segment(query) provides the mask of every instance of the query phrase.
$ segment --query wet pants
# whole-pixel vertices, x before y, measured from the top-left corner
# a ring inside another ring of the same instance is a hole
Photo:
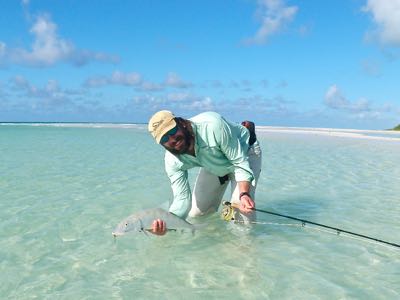
[[[239,187],[234,177],[234,173],[228,174],[227,180],[222,184],[219,177],[209,172],[201,167],[193,189],[192,198],[192,206],[188,217],[194,217],[208,214],[217,211],[219,206],[223,200],[228,200],[232,203],[240,204],[239,195]],[[255,181],[255,185],[250,185],[250,191],[253,201],[255,201],[255,191],[261,170],[262,154],[258,141],[249,147],[248,154],[249,165],[253,172]],[[230,199],[223,199],[227,187],[230,182],[231,186],[231,195]],[[242,215],[241,216],[244,220],[249,218],[254,219],[250,214],[246,214],[247,218]]]

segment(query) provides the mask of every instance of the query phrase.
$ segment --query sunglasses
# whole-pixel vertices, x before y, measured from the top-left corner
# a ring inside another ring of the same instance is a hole
[[[168,142],[170,136],[172,136],[176,134],[178,130],[178,127],[176,126],[170,130],[165,134],[163,136],[160,141],[161,144],[164,144]]]

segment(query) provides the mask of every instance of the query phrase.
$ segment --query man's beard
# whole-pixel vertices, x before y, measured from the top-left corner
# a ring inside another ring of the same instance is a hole
[[[186,128],[182,128],[182,131],[184,135],[183,139],[184,141],[184,146],[182,149],[178,150],[177,150],[173,148],[169,148],[165,147],[168,151],[175,155],[186,154],[191,144],[193,138],[192,136]]]

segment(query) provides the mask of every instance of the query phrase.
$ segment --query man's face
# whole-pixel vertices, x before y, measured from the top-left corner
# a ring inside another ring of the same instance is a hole
[[[169,151],[174,154],[183,154],[187,153],[187,151],[190,145],[191,140],[191,137],[189,133],[178,126],[177,127],[172,129],[163,136],[161,140],[161,144]],[[165,142],[162,141],[165,140]]]

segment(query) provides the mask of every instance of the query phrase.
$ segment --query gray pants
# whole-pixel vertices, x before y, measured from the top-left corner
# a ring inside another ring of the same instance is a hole
[[[229,183],[231,183],[231,195],[230,202],[240,204],[239,195],[239,188],[233,174],[229,174],[229,179],[224,184],[220,184],[219,177],[209,172],[201,167],[193,189],[192,198],[192,206],[188,217],[194,217],[208,214],[217,211]],[[250,194],[255,202],[255,191],[261,169],[262,155],[258,140],[249,148],[248,152],[250,168],[252,169],[255,179],[255,185],[250,187]],[[242,215],[243,219],[247,219],[247,218]],[[247,217],[252,214],[246,214]]]

